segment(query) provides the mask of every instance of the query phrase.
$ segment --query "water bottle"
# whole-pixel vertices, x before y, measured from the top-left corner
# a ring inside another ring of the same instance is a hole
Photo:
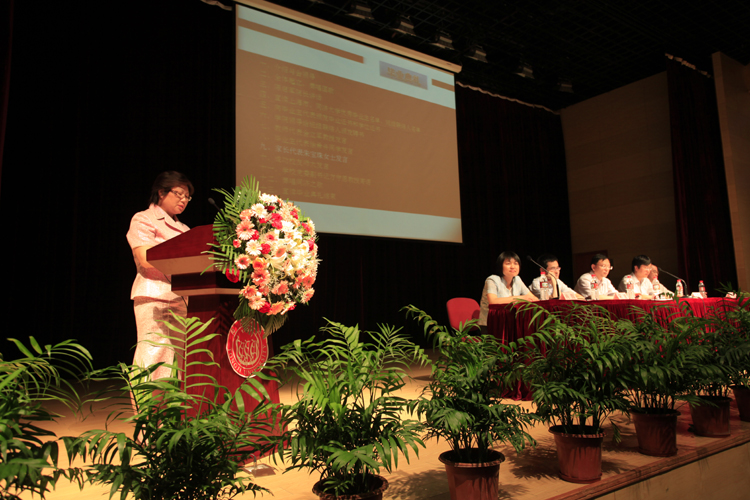
[[[703,280],[699,281],[698,290],[702,298],[707,298],[706,288],[705,287]]]
[[[549,292],[550,292],[546,275],[546,271],[542,268],[540,271],[540,300],[549,300]]]
[[[630,276],[626,276],[624,281],[626,286],[627,298],[631,300],[635,299],[635,296],[633,280]]]
[[[659,281],[655,278],[652,282],[654,298],[658,298],[661,293],[661,289]]]
[[[682,283],[679,279],[676,283],[675,291],[677,297],[683,297],[684,295]]]
[[[598,300],[598,288],[599,282],[596,277],[592,274],[591,287],[591,300]]]

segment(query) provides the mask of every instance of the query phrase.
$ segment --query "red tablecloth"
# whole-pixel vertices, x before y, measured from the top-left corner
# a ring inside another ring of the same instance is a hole
[[[549,300],[535,303],[548,310],[553,311],[565,310],[570,307],[572,302],[585,305],[594,305],[602,307],[616,318],[624,318],[635,319],[638,313],[636,308],[655,314],[657,320],[666,321],[675,314],[681,315],[681,312],[673,301],[624,300],[582,301]],[[516,304],[489,305],[487,324],[488,333],[501,339],[507,343],[530,334],[534,331],[529,325],[532,315],[531,311],[518,311],[524,306]],[[706,311],[719,305],[726,301],[736,304],[736,300],[721,298],[709,298],[707,299],[682,299],[681,302],[685,302],[695,316],[702,317],[706,316]]]
[[[626,318],[635,320],[642,311],[653,314],[660,323],[667,323],[672,317],[685,315],[673,301],[624,300],[582,301],[549,300],[535,303],[550,311],[563,311],[571,307],[574,302],[584,306],[593,305],[600,306],[611,314],[615,318]],[[529,324],[535,311],[529,310],[523,310],[525,304],[503,304],[489,306],[487,323],[488,333],[499,338],[505,343],[512,342],[519,338],[533,333],[533,327]],[[685,302],[692,314],[698,317],[705,317],[708,311],[721,305],[726,302],[736,306],[736,299],[714,298],[706,299],[683,299],[679,302]],[[516,389],[505,394],[506,398],[531,400],[531,394],[528,388],[519,383]]]

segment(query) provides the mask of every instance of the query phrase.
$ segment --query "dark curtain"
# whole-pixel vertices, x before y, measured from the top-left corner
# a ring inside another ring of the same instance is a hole
[[[13,8],[14,0],[0,0],[0,177],[2,174],[2,164],[5,141],[5,133],[7,122],[7,112],[10,81],[11,62],[13,31]]]
[[[667,59],[667,70],[670,114],[677,236],[677,245],[679,273],[688,283],[691,292],[697,290],[699,280],[703,280],[710,294],[723,284],[732,283],[737,285],[737,278],[729,206],[714,80],[673,60]]]
[[[99,366],[132,359],[135,326],[129,294],[135,270],[125,237],[132,214],[146,207],[151,182],[158,172],[171,168],[187,173],[198,190],[182,218],[190,226],[212,223],[214,211],[206,202],[213,188],[234,186],[234,14],[198,1],[172,0],[157,2],[17,4],[14,16],[13,73],[0,201],[5,233],[6,287],[13,295],[2,302],[6,318],[21,318],[13,337],[35,336],[49,342],[76,337],[91,350]],[[291,340],[313,336],[326,319],[373,329],[379,324],[407,325],[400,308],[413,303],[447,324],[446,300],[460,295],[479,299],[485,277],[493,272],[495,257],[506,248],[523,255],[556,252],[565,270],[562,279],[572,283],[570,237],[563,141],[559,116],[457,86],[457,116],[464,244],[454,244],[322,234],[319,240],[321,261],[314,299],[291,313],[286,325],[273,335],[275,348]],[[527,284],[538,272],[525,261],[521,276]],[[421,330],[409,323],[408,330],[421,340]]]

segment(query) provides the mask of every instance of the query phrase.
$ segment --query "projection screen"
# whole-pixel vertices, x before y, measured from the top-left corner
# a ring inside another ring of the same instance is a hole
[[[321,232],[456,242],[462,242],[459,190],[454,81],[452,73],[254,9],[237,6],[236,97],[236,180],[252,175],[259,181],[262,190],[296,202]]]

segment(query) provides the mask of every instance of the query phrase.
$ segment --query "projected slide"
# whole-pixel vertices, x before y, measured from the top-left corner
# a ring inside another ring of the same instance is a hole
[[[244,7],[238,7],[236,127],[237,131],[237,179],[254,174],[263,190],[294,201],[315,221],[318,231],[324,232],[461,242],[461,234],[453,75],[361,44]]]

